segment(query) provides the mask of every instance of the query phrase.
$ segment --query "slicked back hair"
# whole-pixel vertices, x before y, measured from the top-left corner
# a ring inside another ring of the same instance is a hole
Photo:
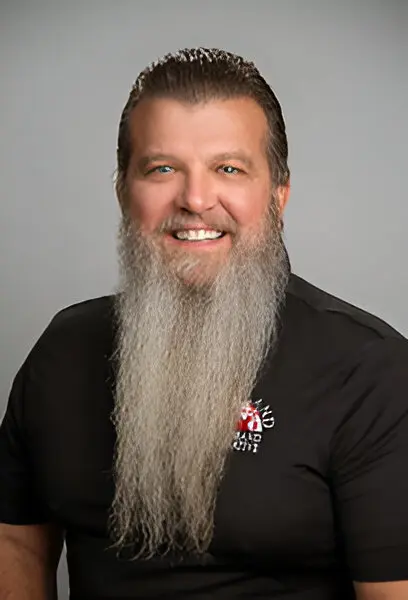
[[[267,152],[273,188],[288,184],[290,175],[288,164],[288,148],[285,124],[280,104],[276,96],[253,62],[246,61],[241,56],[219,49],[201,48],[185,49],[166,55],[143,70],[136,79],[122,113],[119,126],[117,152],[117,192],[122,191],[132,151],[129,127],[130,114],[142,99],[166,98],[192,104],[197,104],[215,100],[225,100],[243,97],[253,98],[264,111],[268,124]]]

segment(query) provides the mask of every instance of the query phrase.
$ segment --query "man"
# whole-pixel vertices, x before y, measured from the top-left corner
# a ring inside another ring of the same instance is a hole
[[[292,274],[282,238],[282,219],[289,192],[286,133],[279,102],[254,65],[228,52],[199,48],[168,55],[141,73],[131,92],[119,125],[117,192],[123,215],[120,231],[121,288],[115,296],[91,300],[61,311],[51,322],[15,378],[0,436],[0,598],[37,600],[52,597],[62,538],[67,546],[71,598],[270,598],[290,600],[406,600],[408,596],[408,368],[408,343],[385,323],[315,288]]]

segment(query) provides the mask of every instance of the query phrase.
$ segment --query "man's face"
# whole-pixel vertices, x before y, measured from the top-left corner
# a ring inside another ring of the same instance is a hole
[[[190,259],[200,266],[200,272],[217,272],[237,242],[250,246],[258,240],[271,198],[272,189],[266,152],[267,122],[264,113],[255,101],[248,97],[226,100],[215,100],[205,104],[191,105],[168,99],[154,99],[141,102],[132,113],[130,123],[132,153],[125,182],[125,197],[120,200],[130,217],[138,226],[142,234],[160,250],[164,258],[172,260],[173,264]],[[280,204],[283,209],[281,190]]]

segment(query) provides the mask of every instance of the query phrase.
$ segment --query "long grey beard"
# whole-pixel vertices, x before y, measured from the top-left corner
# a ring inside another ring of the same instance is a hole
[[[115,409],[113,415],[117,438],[114,470],[116,489],[111,512],[111,528],[116,547],[135,546],[134,556],[151,556],[158,552],[179,549],[200,553],[205,552],[212,540],[215,503],[226,460],[232,446],[241,409],[249,400],[262,364],[275,339],[278,313],[287,285],[289,268],[276,214],[271,210],[258,243],[250,249],[239,240],[217,277],[207,285],[187,285],[179,275],[197,267],[197,263],[187,258],[171,265],[138,231],[125,217],[120,231],[121,293],[117,295],[118,344],[117,349],[118,366]]]

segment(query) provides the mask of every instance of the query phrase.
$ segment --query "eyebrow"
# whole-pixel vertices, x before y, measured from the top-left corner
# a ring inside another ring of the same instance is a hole
[[[252,159],[245,152],[240,150],[228,152],[218,154],[213,157],[216,162],[220,161],[237,160],[244,164],[249,169],[254,168],[254,163]]]
[[[154,162],[171,161],[177,160],[174,156],[163,154],[152,154],[150,155],[144,155],[138,159],[136,165],[139,170],[143,170],[145,168],[150,164]]]
[[[238,150],[234,151],[226,152],[216,154],[211,158],[211,162],[219,162],[231,160],[238,160],[249,169],[254,169],[254,161],[243,151]],[[138,169],[142,170],[152,163],[159,162],[171,161],[179,162],[178,158],[169,154],[148,154],[139,158],[136,163]]]

